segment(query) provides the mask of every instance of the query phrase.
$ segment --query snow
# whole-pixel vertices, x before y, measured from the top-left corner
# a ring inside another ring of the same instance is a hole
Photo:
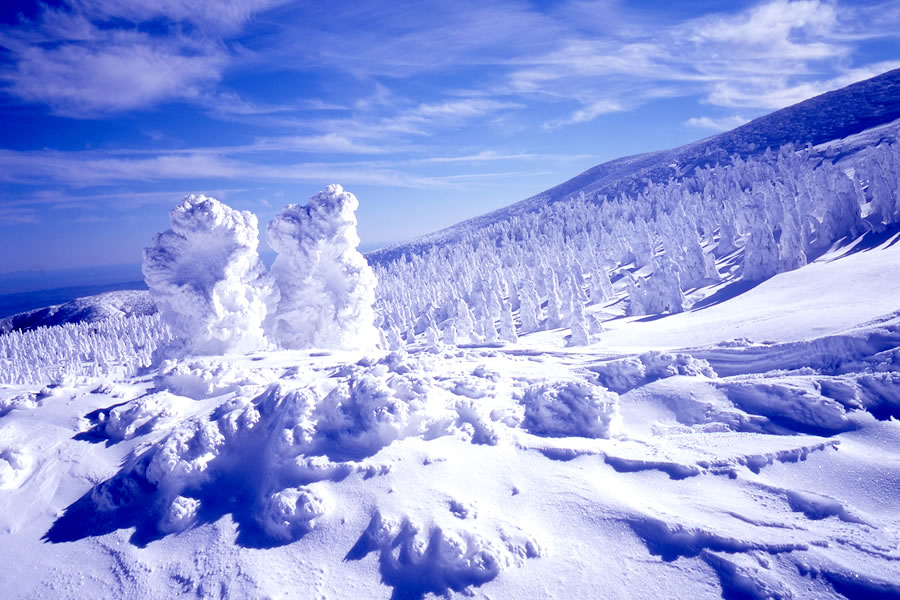
[[[446,248],[379,267],[379,285],[356,247],[356,198],[336,185],[277,214],[266,233],[279,254],[270,274],[257,262],[255,217],[205,197],[189,196],[172,214],[172,227],[148,249],[145,271],[160,312],[57,325],[0,335],[0,565],[0,587],[13,598],[109,597],[512,598],[900,598],[900,232],[888,212],[889,188],[872,189],[840,170],[852,163],[866,182],[895,156],[878,144],[898,131],[894,125],[811,151],[788,150],[699,177],[709,198],[759,198],[760,214],[704,200],[687,185],[662,184],[638,198],[616,198],[601,210],[608,229],[584,203],[560,203],[543,213],[549,221],[524,218]],[[810,168],[804,152],[846,153],[839,165]],[[810,204],[817,198],[832,203],[832,222]],[[701,206],[721,213],[688,215],[687,208]],[[788,225],[793,205],[807,217]]]
[[[49,388],[3,385],[5,413],[0,419],[1,561],[28,555],[32,576],[4,577],[5,590],[17,597],[79,594],[143,597],[178,594],[241,596],[422,597],[467,594],[507,597],[661,596],[838,598],[897,595],[900,530],[900,422],[896,418],[900,333],[893,291],[876,275],[900,268],[900,254],[890,241],[852,253],[839,250],[715,305],[650,321],[609,319],[598,343],[564,348],[565,329],[520,335],[520,343],[365,352],[296,350],[173,360],[118,382]],[[748,307],[755,307],[758,327],[780,317],[777,340],[763,341],[746,322]],[[814,350],[841,357],[841,363],[816,363]],[[875,400],[895,407],[881,414]],[[822,310],[809,310],[814,298],[821,299]],[[739,332],[761,341],[734,340]],[[629,342],[607,345],[609,335]],[[655,335],[664,343],[647,351]]]

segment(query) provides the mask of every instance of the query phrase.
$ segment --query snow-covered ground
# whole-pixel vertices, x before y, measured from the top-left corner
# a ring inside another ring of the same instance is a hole
[[[732,280],[692,292],[695,309],[662,317],[623,317],[615,301],[592,307],[607,328],[591,346],[566,348],[567,328],[524,335],[514,344],[427,347],[420,339],[407,353],[292,350],[167,361],[132,378],[102,381],[79,378],[54,386],[0,385],[0,564],[4,597],[174,597],[422,598],[430,593],[495,598],[721,598],[900,598],[900,363],[900,233],[874,243],[840,247],[797,270],[779,274],[749,289]]]

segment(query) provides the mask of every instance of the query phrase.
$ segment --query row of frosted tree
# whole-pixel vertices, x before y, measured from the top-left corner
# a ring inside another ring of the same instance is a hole
[[[797,151],[791,145],[747,161],[736,157],[731,164],[700,169],[682,180],[650,184],[636,197],[579,196],[466,233],[457,243],[436,246],[374,267],[379,283],[376,308],[386,344],[395,349],[423,334],[426,343],[449,343],[515,341],[518,334],[563,327],[571,328],[570,345],[586,344],[601,328],[586,306],[619,302],[619,309],[628,315],[675,313],[686,310],[685,291],[734,275],[753,282],[802,266],[841,239],[871,230],[880,231],[900,220],[900,151],[897,144],[884,143],[864,149],[839,164],[809,148]]]
[[[151,365],[155,350],[173,340],[170,328],[162,322],[159,314],[145,316],[115,317],[97,322],[70,323],[21,332],[15,331],[0,336],[0,383],[28,385],[57,384],[61,385],[76,382],[80,377],[118,379],[133,376],[141,368]]]

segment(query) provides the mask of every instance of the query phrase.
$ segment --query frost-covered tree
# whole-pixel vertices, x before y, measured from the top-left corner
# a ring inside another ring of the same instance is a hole
[[[268,309],[277,299],[277,291],[258,254],[258,229],[256,216],[249,212],[235,210],[213,198],[200,195],[189,195],[170,214],[171,229],[155,236],[152,245],[144,250],[142,269],[147,285],[164,321],[178,339],[169,349],[169,353],[210,354],[243,353],[264,349],[268,345],[262,328]]]
[[[584,308],[580,302],[576,302],[568,319],[571,334],[568,340],[567,346],[587,346],[590,342],[589,327],[585,317]]]
[[[506,342],[515,343],[518,339],[510,304],[505,302],[501,305],[500,324],[500,328],[499,335],[501,340]]]
[[[358,199],[339,185],[329,185],[324,191],[313,196],[305,206],[287,205],[267,226],[268,243],[278,254],[271,269],[280,290],[280,299],[275,310],[266,321],[266,328],[270,338],[284,348],[311,348],[370,349],[377,345],[379,337],[374,325],[374,310],[376,279],[366,260],[358,251],[359,240],[355,212],[358,207]]]

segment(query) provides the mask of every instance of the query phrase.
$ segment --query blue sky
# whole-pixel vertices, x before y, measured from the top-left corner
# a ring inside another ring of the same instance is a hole
[[[187,192],[205,193],[259,216],[262,227],[283,204],[302,202],[329,183],[341,183],[360,198],[360,233],[365,248],[414,237],[531,196],[596,164],[619,156],[675,146],[716,133],[781,107],[900,66],[900,2],[771,1],[767,2],[684,2],[618,1],[510,2],[505,0],[284,2],[276,0],[156,0],[64,0],[47,4],[6,1],[0,10],[0,272],[139,262],[141,249],[167,225],[167,212]]]

